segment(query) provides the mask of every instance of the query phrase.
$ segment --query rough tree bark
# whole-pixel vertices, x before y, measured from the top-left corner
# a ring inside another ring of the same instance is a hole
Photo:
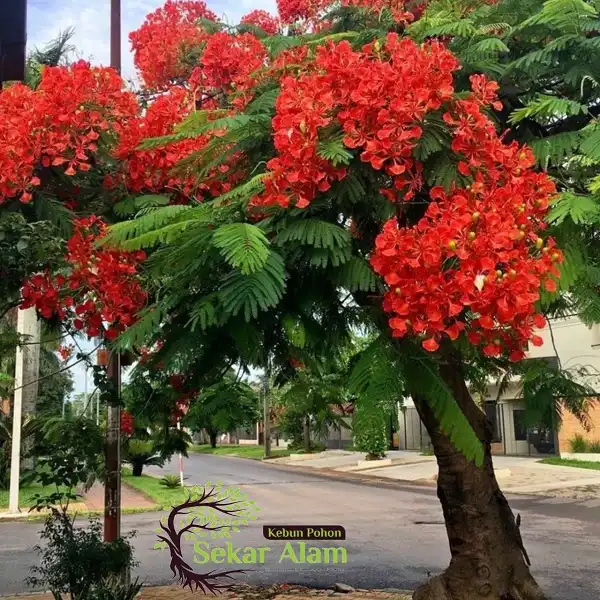
[[[217,446],[217,435],[218,434],[210,432],[212,433],[209,433],[209,436],[211,448],[216,448]]]
[[[437,493],[442,506],[452,558],[449,566],[444,573],[431,579],[414,593],[413,600],[546,600],[546,597],[530,573],[529,560],[521,539],[519,524],[498,485],[493,468],[491,452],[492,429],[484,413],[477,407],[468,390],[459,364],[448,364],[440,367],[440,373],[484,446],[484,463],[480,468],[465,458],[442,432],[432,411],[424,398],[414,397],[415,405],[430,436],[439,467]]]

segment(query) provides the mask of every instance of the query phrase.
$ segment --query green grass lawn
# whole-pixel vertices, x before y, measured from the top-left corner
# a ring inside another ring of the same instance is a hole
[[[19,501],[19,505],[22,510],[28,509],[30,507],[34,504],[35,500],[34,498],[36,494],[47,493],[51,493],[55,491],[55,485],[44,486],[38,483],[34,483],[20,488]],[[0,490],[0,510],[6,509],[9,504],[9,490]]]
[[[209,454],[234,456],[239,457],[257,460],[261,460],[264,456],[264,447],[257,445],[220,445],[215,448],[211,448],[210,445],[192,445],[188,448],[193,452]],[[272,457],[280,457],[289,456],[291,452],[287,449],[272,447],[271,451]]]
[[[594,470],[600,470],[600,462],[594,461],[586,461],[574,459],[564,459],[556,457],[548,458],[539,461],[540,463],[561,466],[566,466],[575,467]]]
[[[135,477],[132,475],[130,470],[124,469],[122,476],[122,482],[127,485],[141,492],[157,505],[156,510],[163,510],[169,509],[174,505],[179,504],[188,498],[188,490],[180,487],[170,489],[160,484],[160,479],[147,475],[143,475]]]

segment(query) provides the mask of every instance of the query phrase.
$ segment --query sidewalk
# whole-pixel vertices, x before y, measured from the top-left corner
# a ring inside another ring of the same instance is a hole
[[[84,512],[103,513],[104,509],[104,486],[100,483],[95,483],[79,502],[69,504],[69,513],[80,513]],[[123,512],[148,511],[154,509],[156,505],[142,494],[124,484],[121,487],[121,509]],[[0,511],[0,521],[5,521],[36,518],[44,515],[46,511],[36,512],[29,512],[29,507],[21,507],[21,513],[15,514]]]
[[[542,464],[538,461],[544,457],[522,457],[494,456],[493,461],[499,485],[504,492],[519,494],[546,495],[555,490],[561,490],[560,496],[568,496],[571,489],[579,498],[584,488],[586,497],[600,497],[600,472],[582,468]],[[433,484],[437,476],[437,464],[434,456],[422,456],[419,452],[405,451],[391,451],[386,454],[388,461],[364,461],[364,453],[335,450],[331,450],[317,454],[300,457],[294,456],[276,459],[272,461],[280,464],[331,471],[343,472],[422,484]]]
[[[148,499],[143,494],[124,484],[121,487],[121,509],[150,509],[156,505]],[[83,501],[87,510],[104,512],[104,486],[97,481],[84,496]]]
[[[397,590],[356,590],[346,585],[344,589],[353,590],[348,592],[339,592],[332,589],[313,589],[300,586],[287,586],[287,583],[268,587],[236,586],[233,591],[219,594],[218,598],[242,600],[312,600],[319,597],[342,597],[346,600],[411,600],[412,592]],[[157,587],[144,587],[137,600],[214,600],[215,595],[184,589],[180,586],[161,586]],[[4,600],[53,600],[51,594],[39,594],[8,596],[0,596]]]

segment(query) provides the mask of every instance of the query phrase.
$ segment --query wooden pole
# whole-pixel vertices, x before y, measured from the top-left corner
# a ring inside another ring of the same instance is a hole
[[[267,369],[265,384],[263,390],[264,397],[263,400],[263,431],[264,453],[264,458],[269,458],[271,455],[271,448],[270,415],[270,395],[269,391],[270,369]]]
[[[106,471],[104,517],[104,541],[109,542],[115,542],[120,536],[121,494],[121,483],[120,470],[121,466],[120,447],[120,406],[118,402],[120,395],[120,376],[121,372],[120,355],[112,352],[108,365],[107,374],[115,389],[116,398],[108,405],[107,426],[105,444],[105,463]]]
[[[121,495],[121,484],[120,471],[121,467],[120,446],[120,411],[121,367],[121,356],[117,353],[112,353],[108,366],[107,374],[114,387],[116,396],[108,406],[107,425],[105,448],[106,474],[105,493],[104,528],[104,541],[109,542],[114,542],[120,537]],[[117,72],[121,73],[121,0],[111,0],[110,33],[110,59],[111,65]]]

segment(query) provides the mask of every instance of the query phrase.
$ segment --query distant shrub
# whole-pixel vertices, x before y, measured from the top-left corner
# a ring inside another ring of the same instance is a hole
[[[572,453],[583,453],[588,452],[588,443],[582,435],[578,434],[569,441],[570,448]]]
[[[165,487],[171,489],[176,488],[180,486],[180,480],[179,476],[175,475],[166,475],[160,479],[159,483]]]
[[[589,444],[588,448],[588,452],[592,453],[596,453],[600,454],[600,441],[594,441]]]

